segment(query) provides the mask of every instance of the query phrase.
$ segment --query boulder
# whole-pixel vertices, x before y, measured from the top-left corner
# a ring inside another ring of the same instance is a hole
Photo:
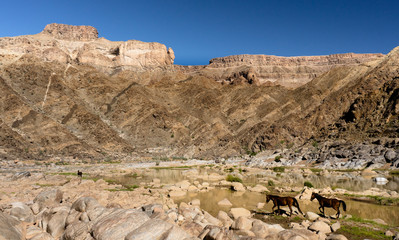
[[[312,193],[314,190],[315,189],[311,189],[307,187],[304,187],[304,188],[295,198],[303,200],[310,200]]]
[[[75,222],[67,226],[61,238],[61,240],[84,240],[89,239],[87,238],[91,236],[90,233],[90,232],[92,225],[92,223],[79,222]]]
[[[63,196],[63,192],[58,189],[53,189],[55,190],[50,190],[44,191],[37,195],[35,199],[33,201],[34,203],[31,208],[34,214],[37,214],[45,208],[45,207],[50,208],[57,205],[62,202]]]
[[[332,223],[331,228],[332,232],[336,232],[341,226],[339,222],[337,222],[333,224]]]
[[[39,234],[34,236],[35,237],[28,239],[31,240],[55,240],[55,238],[53,236],[46,232],[43,232]]]
[[[243,184],[239,182],[232,182],[231,185],[231,189],[235,191],[244,192],[245,190],[245,188]]]
[[[311,212],[306,212],[305,217],[311,221],[313,221],[319,218],[319,215],[315,213]]]
[[[204,226],[199,223],[190,221],[184,221],[180,226],[182,229],[191,235],[195,236],[199,236],[203,230],[204,228]]]
[[[71,210],[72,209],[73,209],[79,212],[86,212],[91,210],[97,207],[101,206],[96,199],[95,199],[91,197],[82,197],[78,199],[72,204]]]
[[[190,183],[189,181],[185,180],[180,182],[179,182],[175,184],[175,186],[180,188],[184,190],[187,190],[191,184]]]
[[[189,201],[189,205],[196,207],[200,207],[200,200],[198,199],[193,199],[190,203]]]
[[[0,240],[6,240],[13,239],[17,240],[19,239],[23,239],[21,222],[10,216],[0,211]]]
[[[347,240],[347,239],[344,235],[338,234],[331,234],[327,236],[326,240]]]
[[[244,208],[231,208],[230,211],[230,213],[233,217],[233,219],[238,219],[240,216],[247,217],[249,218],[251,215],[250,211]]]
[[[396,152],[391,149],[389,149],[389,151],[388,149],[384,155],[386,162],[390,163],[391,162],[395,159],[397,155]]]
[[[254,186],[256,187],[249,188],[249,191],[254,192],[258,192],[260,193],[265,192],[269,192],[269,191],[265,186],[261,185],[257,184],[259,185]]]
[[[30,207],[29,207],[25,204],[21,202],[15,202],[11,204],[12,206],[11,210],[10,211],[10,215],[16,217],[18,220],[28,222],[33,222],[34,220],[33,213]]]
[[[331,232],[331,229],[329,225],[323,221],[315,221],[317,222],[313,222],[309,227],[310,230],[318,232],[322,232],[326,234]]]
[[[69,211],[69,208],[65,207],[61,207],[59,208],[55,208],[50,211],[51,215],[50,214],[50,219],[47,224],[47,232],[51,234],[54,238],[58,238],[63,234],[65,227],[66,219],[68,215]]]
[[[44,232],[43,229],[40,228],[34,225],[30,225],[32,226],[28,226],[26,230],[26,239],[29,239],[43,232]]]
[[[136,229],[130,232],[123,240],[142,240],[146,239],[157,240],[164,240],[187,239],[195,239],[193,236],[173,224],[163,221],[159,219],[153,219],[146,222]],[[111,238],[114,239],[116,238]]]
[[[233,221],[228,215],[227,213],[223,211],[219,211],[218,215],[217,216],[217,217],[222,223],[224,227],[228,228],[232,225]]]
[[[231,229],[236,230],[250,230],[252,227],[252,221],[250,220],[246,217],[240,216],[234,221],[231,227]]]
[[[112,212],[104,216],[99,218],[94,224],[92,228],[92,234],[94,238],[98,240],[119,239],[124,239],[128,234],[136,229],[144,223],[150,219],[147,214],[141,211],[133,209],[117,209]]]
[[[226,198],[218,202],[218,205],[223,206],[228,206],[228,207],[232,206],[232,203]]]
[[[290,229],[288,230],[280,231],[279,233],[267,236],[265,239],[268,240],[319,240],[319,236],[316,234],[308,230],[304,229]]]
[[[192,192],[198,192],[199,190],[196,186],[192,185],[190,185],[187,189],[187,191]]]
[[[204,218],[205,220],[212,225],[221,227],[222,225],[223,227],[223,223],[218,219],[209,214],[208,212],[204,211],[203,210]]]
[[[177,190],[169,192],[168,196],[171,197],[181,197],[186,195],[186,192],[181,190]]]

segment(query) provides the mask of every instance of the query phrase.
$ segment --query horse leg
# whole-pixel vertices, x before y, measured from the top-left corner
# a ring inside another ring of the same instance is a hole
[[[337,214],[336,215],[338,220],[339,218],[340,212],[339,205],[337,209]]]
[[[319,206],[319,210],[322,214],[323,213],[322,210],[322,206]]]
[[[320,212],[324,215],[322,216],[325,216],[324,206],[322,206],[319,208]]]
[[[292,209],[291,205],[288,204],[288,206],[290,210],[290,218],[292,215]]]
[[[274,210],[276,206],[277,205],[273,205],[272,209],[273,215],[275,214],[275,210]]]

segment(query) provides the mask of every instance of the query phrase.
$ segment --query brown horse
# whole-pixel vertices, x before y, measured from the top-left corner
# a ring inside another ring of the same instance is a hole
[[[325,217],[324,207],[327,207],[332,208],[337,211],[336,215],[338,220],[340,214],[340,210],[339,210],[341,203],[345,212],[346,210],[346,204],[343,200],[333,199],[326,198],[316,193],[312,193],[310,201],[311,200],[312,202],[315,197],[318,201],[320,206],[319,205],[319,210]]]
[[[272,210],[274,213],[274,209],[277,205],[278,211],[279,213],[280,211],[280,206],[284,206],[288,205],[288,206],[290,210],[290,217],[292,214],[292,206],[296,207],[302,215],[304,215],[303,214],[299,206],[298,202],[295,198],[291,197],[282,197],[274,195],[266,195],[266,203],[267,203],[271,200],[273,201],[274,207],[273,205]]]

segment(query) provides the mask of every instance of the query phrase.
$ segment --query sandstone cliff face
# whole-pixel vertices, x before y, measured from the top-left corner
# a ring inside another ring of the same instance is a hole
[[[98,32],[94,27],[88,26],[74,26],[62,24],[48,24],[41,33],[34,35],[0,38],[0,57],[4,61],[14,61],[25,54],[31,54],[45,61],[56,61],[64,64],[73,63],[87,64],[95,67],[105,72],[110,73],[118,69],[144,70],[162,67],[163,68],[173,64],[174,58],[174,53],[171,48],[167,49],[165,45],[158,43],[148,43],[135,40],[131,40],[126,42],[115,42],[109,41],[103,38],[98,38]]]
[[[347,53],[345,54],[336,54],[324,56],[285,57],[262,55],[236,55],[225,57],[211,59],[208,65],[196,70],[202,74],[216,79],[225,83],[233,83],[245,81],[250,83],[272,85],[280,85],[292,88],[298,87],[308,82],[318,76],[328,71],[332,68],[338,66],[358,65],[364,63],[380,59],[384,56],[381,54],[361,54]],[[192,71],[194,69],[187,69],[188,72]]]
[[[389,133],[391,137],[399,137],[397,130],[398,122],[397,81],[399,74],[398,48],[383,57],[371,55],[352,55],[295,58],[263,57],[249,65],[250,57],[215,60],[209,66],[173,66],[174,52],[161,44],[136,41],[112,42],[102,38],[94,38],[95,32],[90,28],[71,28],[72,33],[65,33],[64,27],[57,27],[49,32],[28,36],[0,38],[0,93],[0,142],[0,157],[43,157],[47,155],[78,155],[97,157],[106,154],[130,154],[134,152],[162,156],[206,157],[240,155],[250,150],[255,152],[276,146],[283,141],[288,144],[301,144],[320,135],[328,137],[335,131],[335,136],[355,136],[354,131],[372,130],[384,128],[382,134]],[[319,71],[320,76],[294,90],[281,86],[281,79],[267,87],[258,72],[264,68],[270,68],[270,74],[276,74],[282,79],[297,79],[302,68],[305,75]],[[332,127],[343,120],[350,131]],[[66,39],[57,38],[60,32]],[[241,60],[249,64],[241,65]],[[217,81],[234,84],[221,84]],[[369,115],[366,121],[360,120]]]

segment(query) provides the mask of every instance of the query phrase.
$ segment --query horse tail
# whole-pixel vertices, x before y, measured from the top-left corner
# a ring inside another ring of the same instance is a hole
[[[303,213],[300,208],[299,205],[299,204],[296,198],[293,198],[294,202],[294,204],[293,205],[298,208],[299,212],[303,215]]]
[[[346,204],[343,200],[339,200],[340,203],[342,203],[343,209],[345,212],[346,210]]]

